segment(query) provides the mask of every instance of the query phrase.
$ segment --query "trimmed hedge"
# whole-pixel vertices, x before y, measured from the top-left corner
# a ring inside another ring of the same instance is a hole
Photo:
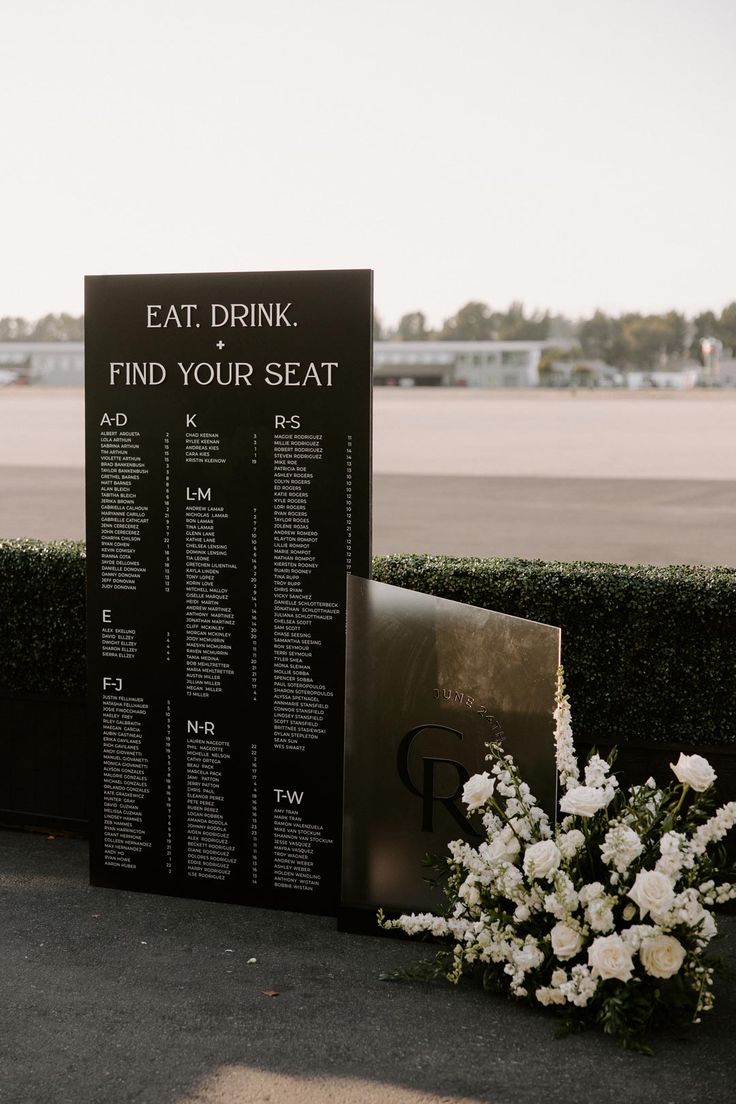
[[[46,543],[34,540],[0,540],[0,694],[5,696],[39,694],[67,697],[83,696],[86,692],[85,647],[85,552],[83,543],[67,541]]]
[[[592,563],[566,563],[497,559],[486,560],[404,555],[378,558],[374,563],[374,579],[493,610],[560,626],[563,630],[562,655],[572,704],[574,733],[579,740],[590,743],[661,742],[705,745],[736,743],[736,568],[630,566]]]
[[[374,559],[373,574],[376,580],[560,626],[563,631],[563,660],[572,701],[575,735],[582,741],[603,744],[633,742],[703,744],[736,744],[736,569],[720,568],[631,566],[494,559],[490,560],[419,556],[387,556]],[[85,695],[84,545],[76,542],[0,541],[0,696],[40,694],[73,697]]]

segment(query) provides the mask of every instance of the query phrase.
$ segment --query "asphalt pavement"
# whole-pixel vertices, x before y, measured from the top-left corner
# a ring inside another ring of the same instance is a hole
[[[514,556],[567,561],[577,559],[628,563],[736,565],[736,481],[603,479],[375,474],[373,481],[373,549],[376,554],[407,552],[469,556]],[[64,467],[0,466],[0,537],[33,537],[43,539],[84,539],[84,470]]]
[[[332,919],[89,887],[86,842],[0,830],[0,1101],[4,1104],[318,1104],[466,1104],[622,1104],[733,1104],[736,1070],[733,1028],[736,1006],[733,987],[721,980],[716,989],[716,1009],[697,1026],[656,1035],[653,1059],[622,1051],[613,1040],[591,1033],[557,1040],[555,1016],[485,994],[473,985],[381,981],[379,974],[416,961],[423,949],[411,942],[338,933]],[[733,969],[736,964],[736,920],[723,917],[720,952]]]

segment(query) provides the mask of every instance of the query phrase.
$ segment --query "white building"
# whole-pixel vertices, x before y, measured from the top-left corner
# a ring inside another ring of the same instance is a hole
[[[688,390],[696,387],[702,379],[703,369],[699,366],[689,366],[679,370],[627,371],[626,376],[626,386],[631,389],[645,389],[649,388],[660,389]]]
[[[400,342],[378,341],[374,343],[374,382],[379,385],[436,385],[493,388],[535,388],[539,382],[539,364],[543,351],[550,347],[558,348],[566,342],[556,341],[442,341]],[[84,385],[84,346],[82,342],[15,342],[0,342],[0,368],[14,372],[21,381],[36,385],[55,387],[73,386],[80,387]]]
[[[569,343],[559,340],[547,341],[436,341],[402,342],[378,341],[374,343],[374,383],[378,385],[434,385],[497,388],[521,388],[536,387],[539,382],[539,364],[543,351],[548,348],[559,348]]]
[[[0,342],[0,368],[15,374],[18,380],[30,384],[57,387],[71,386],[80,387],[84,385],[84,346],[82,342],[36,342],[14,341],[12,342]]]

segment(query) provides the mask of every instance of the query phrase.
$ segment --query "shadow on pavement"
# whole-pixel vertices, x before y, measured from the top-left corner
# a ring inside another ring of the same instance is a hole
[[[733,1021],[736,1001],[723,979],[716,989],[716,1009],[699,1028],[658,1037],[653,1060],[624,1052],[609,1040],[592,1034],[556,1041],[554,1017],[483,994],[472,986],[381,982],[378,974],[421,958],[421,946],[336,932],[332,919],[93,888],[87,882],[87,843],[0,831],[0,1008],[0,1101],[9,1104],[119,1104],[229,1104],[266,1101],[419,1104],[442,1101],[535,1102],[578,1104],[658,1102],[726,1104],[734,1099]],[[736,957],[736,921],[723,917],[721,952],[733,964]]]

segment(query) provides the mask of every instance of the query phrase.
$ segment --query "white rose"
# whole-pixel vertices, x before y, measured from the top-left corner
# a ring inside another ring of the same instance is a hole
[[[505,829],[493,836],[490,842],[481,844],[478,850],[480,856],[488,865],[492,866],[502,861],[513,862],[520,849],[519,841],[509,830]]]
[[[529,877],[537,879],[548,878],[559,868],[561,857],[559,849],[552,840],[543,840],[527,847],[523,862],[524,871]]]
[[[581,785],[567,791],[560,801],[560,808],[562,812],[574,815],[589,817],[593,815],[608,804],[613,795],[612,791]]]
[[[680,783],[689,786],[697,792],[703,792],[713,785],[717,777],[716,773],[708,761],[700,755],[686,755],[681,753],[677,763],[669,765]]]
[[[648,913],[660,915],[666,912],[672,904],[675,896],[672,880],[665,874],[655,871],[642,870],[637,875],[628,895],[639,907],[641,918],[646,917]]]
[[[604,980],[614,978],[627,982],[631,978],[633,971],[633,961],[631,952],[618,934],[613,934],[596,938],[588,950],[588,961],[593,976]]]
[[[685,957],[685,950],[677,939],[669,935],[659,934],[643,939],[639,952],[640,959],[647,973],[657,978],[669,978],[679,971]]]
[[[462,799],[470,811],[478,808],[485,804],[493,794],[495,786],[495,780],[491,778],[487,771],[482,774],[476,774],[467,781],[463,789]]]
[[[580,932],[559,921],[552,929],[550,935],[553,952],[559,960],[565,960],[574,957],[580,950],[583,944],[583,938]]]

